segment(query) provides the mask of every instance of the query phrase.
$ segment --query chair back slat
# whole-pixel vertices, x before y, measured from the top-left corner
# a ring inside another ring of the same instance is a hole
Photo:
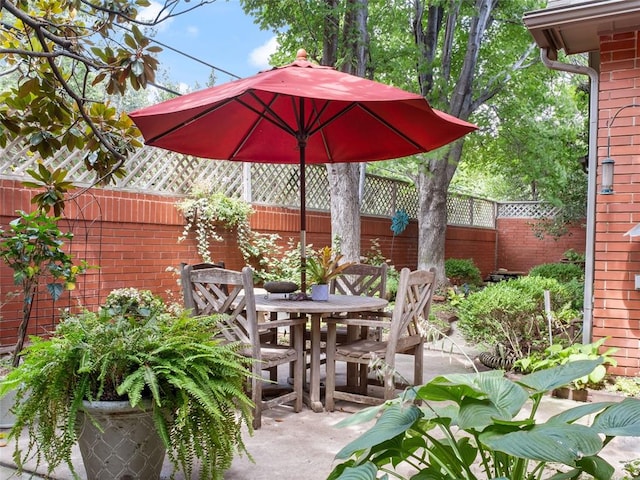
[[[426,335],[424,326],[428,321],[432,298],[435,286],[435,269],[410,271],[407,267],[401,271],[395,305],[392,315],[392,322],[388,345],[391,350],[389,354],[395,353],[395,347],[402,337],[420,337]]]
[[[387,264],[377,266],[365,264],[355,264],[348,267],[337,277],[331,280],[330,285],[330,292],[338,294],[351,295],[379,296],[381,298],[385,298],[386,292],[386,288]]]
[[[216,267],[211,268],[195,269],[189,265],[183,265],[182,270],[182,283],[185,300],[185,306],[192,309],[193,315],[203,315],[222,314],[218,324],[220,328],[220,335],[228,342],[238,342],[251,347],[253,358],[260,359],[259,340],[257,326],[257,317],[253,287],[252,272],[249,267],[245,267],[242,272],[238,272]]]

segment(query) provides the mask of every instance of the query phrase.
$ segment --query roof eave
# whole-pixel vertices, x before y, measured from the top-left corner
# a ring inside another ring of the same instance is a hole
[[[599,37],[610,33],[636,30],[640,29],[640,0],[599,0],[565,5],[525,13],[523,20],[539,47],[551,50],[563,50],[568,54],[574,54],[599,50]]]

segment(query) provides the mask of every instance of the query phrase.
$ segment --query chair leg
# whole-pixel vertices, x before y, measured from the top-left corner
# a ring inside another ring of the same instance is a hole
[[[359,367],[358,394],[359,393],[362,395],[367,395],[368,389],[369,377],[368,379],[369,369],[367,364],[360,364]]]
[[[420,343],[420,344],[416,346],[416,350],[414,352],[414,385],[421,386],[423,382],[423,377],[424,353],[424,343]]]
[[[327,411],[333,411],[335,407],[334,396],[336,380],[336,359],[335,355],[336,349],[336,323],[328,323],[327,328],[326,369],[325,392],[325,407]]]
[[[260,367],[256,365],[254,360],[253,372],[253,376],[251,379],[251,384],[252,400],[254,403],[254,413],[253,426],[254,430],[258,430],[261,426],[262,402],[262,387],[261,372]]]
[[[383,378],[384,384],[384,399],[389,400],[396,397],[395,377],[395,359],[387,359],[388,364],[384,368],[384,374]]]

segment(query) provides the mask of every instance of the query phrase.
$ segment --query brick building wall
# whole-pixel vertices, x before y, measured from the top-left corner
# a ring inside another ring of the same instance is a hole
[[[598,166],[607,155],[607,138],[610,131],[610,154],[615,160],[614,195],[597,195],[594,284],[593,338],[611,337],[605,344],[619,349],[616,355],[618,366],[610,371],[624,375],[640,375],[640,292],[634,289],[634,276],[640,273],[640,239],[622,235],[640,220],[640,106],[632,106],[640,103],[640,36],[638,31],[600,36],[600,82],[598,132]],[[598,187],[602,177],[598,171]]]

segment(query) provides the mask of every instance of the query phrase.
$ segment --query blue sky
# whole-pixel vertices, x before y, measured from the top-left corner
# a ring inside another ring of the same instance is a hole
[[[272,32],[261,31],[250,16],[245,15],[238,0],[217,0],[217,1],[162,23],[154,39],[241,77],[250,76],[269,67],[267,61],[269,54],[276,49],[275,37]],[[160,69],[166,69],[171,82],[193,86],[197,81],[201,87],[206,86],[211,68],[166,49],[159,55]],[[217,84],[226,83],[234,78],[216,71]],[[151,12],[160,5],[152,1]]]

